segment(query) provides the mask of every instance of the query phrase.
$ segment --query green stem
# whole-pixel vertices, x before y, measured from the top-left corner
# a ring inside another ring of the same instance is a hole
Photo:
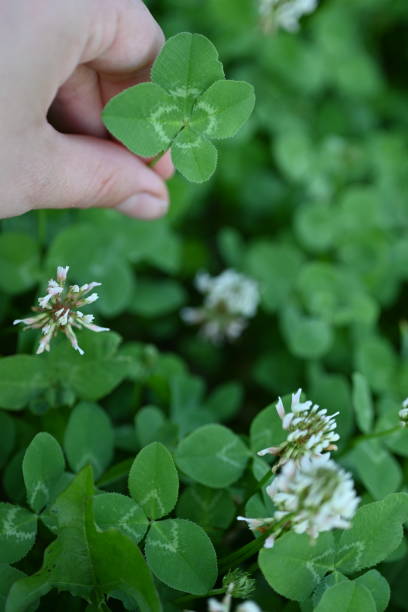
[[[220,571],[223,572],[228,569],[236,567],[259,551],[263,546],[266,539],[275,533],[279,535],[286,525],[291,519],[293,515],[289,514],[279,521],[278,521],[258,537],[254,540],[246,544],[236,551],[220,559],[219,563]]]
[[[237,566],[241,563],[255,554],[263,547],[264,542],[270,533],[268,534],[264,534],[256,539],[248,543],[233,553],[222,558],[219,563],[220,571],[224,571],[230,569]]]
[[[366,440],[378,438],[387,436],[402,430],[401,429],[401,426],[399,425],[388,429],[377,432],[367,434],[363,434],[355,438],[352,443],[353,448],[359,443]]]
[[[161,151],[152,158],[147,164],[149,167],[153,168],[156,164],[163,156],[167,151]]]
[[[273,477],[273,473],[269,470],[256,484],[252,490],[251,490],[246,499],[244,503],[246,504],[249,499],[260,489],[269,482],[269,480]]]
[[[159,160],[170,150],[173,144],[173,143],[177,137],[184,128],[185,124],[183,122],[183,124],[178,131],[174,136],[171,141],[166,150],[160,152],[153,157],[147,165],[150,167],[154,167]]]
[[[362,434],[350,441],[348,443],[337,455],[338,458],[342,457],[354,448],[361,442],[368,440],[384,437],[396,433],[402,429],[400,425],[388,429],[380,431],[367,434]]]
[[[131,466],[133,462],[133,458],[129,458],[122,461],[116,464],[109,469],[96,483],[98,487],[102,487],[110,485],[127,476],[129,472]]]

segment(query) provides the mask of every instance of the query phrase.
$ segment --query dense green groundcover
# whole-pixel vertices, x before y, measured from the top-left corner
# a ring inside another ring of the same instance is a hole
[[[183,31],[202,33],[216,44],[228,78],[253,83],[258,101],[251,119],[235,138],[218,142],[218,167],[210,181],[193,185],[177,174],[171,181],[172,208],[166,219],[149,222],[130,220],[110,210],[42,212],[2,221],[0,239],[0,308],[1,330],[0,393],[0,611],[51,610],[139,610],[146,612],[207,609],[208,592],[221,588],[224,575],[237,566],[250,572],[256,590],[242,598],[255,600],[262,611],[377,612],[408,609],[408,553],[403,528],[408,520],[408,429],[385,435],[372,435],[398,427],[400,403],[408,394],[408,327],[405,321],[408,272],[408,3],[404,0],[322,0],[316,11],[302,19],[299,32],[261,33],[254,0],[153,0],[147,4],[169,37]],[[323,533],[313,545],[307,536],[289,532],[278,538],[273,548],[256,551],[261,545],[236,516],[267,517],[274,513],[264,487],[269,460],[255,452],[285,439],[274,406],[278,396],[286,396],[301,387],[307,398],[338,415],[339,448],[332,458],[352,473],[361,502],[351,529]],[[63,336],[53,340],[51,353],[35,356],[39,333],[13,327],[12,320],[26,316],[58,266],[67,266],[71,283],[101,282],[99,301],[88,308],[113,332],[77,334],[85,355],[77,354]],[[180,310],[202,300],[192,281],[200,269],[216,275],[230,267],[258,281],[262,303],[242,336],[233,343],[213,345],[182,321]]]

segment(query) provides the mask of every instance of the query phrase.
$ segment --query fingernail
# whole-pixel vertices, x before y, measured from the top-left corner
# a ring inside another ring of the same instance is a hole
[[[132,196],[117,206],[117,209],[126,215],[143,219],[153,219],[162,216],[167,212],[168,206],[168,202],[155,197],[147,193],[139,193],[139,194]]]

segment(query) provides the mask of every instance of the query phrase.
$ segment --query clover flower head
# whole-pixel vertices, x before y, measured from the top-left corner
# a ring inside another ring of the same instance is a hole
[[[407,427],[408,425],[408,398],[406,398],[402,403],[402,407],[399,412],[400,423],[402,427]]]
[[[237,607],[235,612],[262,612],[261,608],[254,602],[250,600],[247,601],[242,603]]]
[[[260,450],[257,454],[261,456],[271,454],[280,456],[278,467],[289,459],[298,460],[306,454],[319,455],[338,449],[334,442],[339,441],[339,436],[335,431],[337,424],[335,418],[338,412],[328,416],[326,409],[321,409],[310,401],[300,402],[302,390],[298,389],[296,393],[292,394],[291,403],[291,411],[287,413],[280,397],[275,408],[281,420],[283,429],[288,431],[287,440],[278,447],[272,447]]]
[[[322,456],[307,455],[303,457],[300,462],[288,461],[266,490],[277,509],[274,516],[277,522],[287,517],[293,531],[300,534],[305,533],[315,540],[321,532],[338,528],[345,529],[350,528],[352,519],[360,501],[356,494],[351,475],[341,468],[326,455]]]
[[[259,0],[258,9],[261,19],[262,26],[265,32],[269,32],[281,28],[290,32],[298,31],[300,18],[304,15],[312,12],[317,8],[318,0]]]
[[[247,324],[247,320],[255,315],[259,301],[259,290],[255,281],[231,269],[227,269],[217,277],[211,277],[208,273],[200,272],[195,279],[196,288],[205,295],[204,304],[199,308],[184,308],[181,312],[182,319],[189,324],[202,324],[202,334],[208,339],[217,344],[226,339],[232,341],[241,335]]]
[[[18,319],[13,322],[14,325],[21,323],[25,325],[25,329],[42,329],[42,335],[36,353],[40,354],[46,351],[50,351],[51,340],[60,332],[65,334],[74,349],[83,355],[84,351],[79,347],[74,328],[85,328],[95,332],[109,331],[110,329],[98,326],[93,323],[94,318],[93,314],[85,314],[77,309],[92,303],[98,299],[97,292],[87,296],[87,294],[102,283],[96,282],[87,283],[81,286],[73,285],[65,287],[69,266],[57,266],[56,280],[51,278],[48,283],[47,292],[45,296],[38,298],[38,305],[31,309],[39,314],[23,319]]]
[[[231,600],[226,600],[226,596],[222,602],[212,598],[208,600],[208,612],[230,612],[231,608]],[[255,602],[249,600],[240,604],[235,608],[235,612],[262,612],[261,609]]]

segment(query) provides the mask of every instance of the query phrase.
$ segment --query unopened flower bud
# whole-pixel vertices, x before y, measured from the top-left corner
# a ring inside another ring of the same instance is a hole
[[[69,270],[69,266],[64,266],[66,267],[60,266],[58,266],[57,269],[57,282],[63,284],[65,283],[67,276],[67,274]]]
[[[231,593],[232,597],[245,599],[253,592],[255,586],[255,580],[251,578],[249,573],[238,568],[228,572],[223,578],[223,587]]]

